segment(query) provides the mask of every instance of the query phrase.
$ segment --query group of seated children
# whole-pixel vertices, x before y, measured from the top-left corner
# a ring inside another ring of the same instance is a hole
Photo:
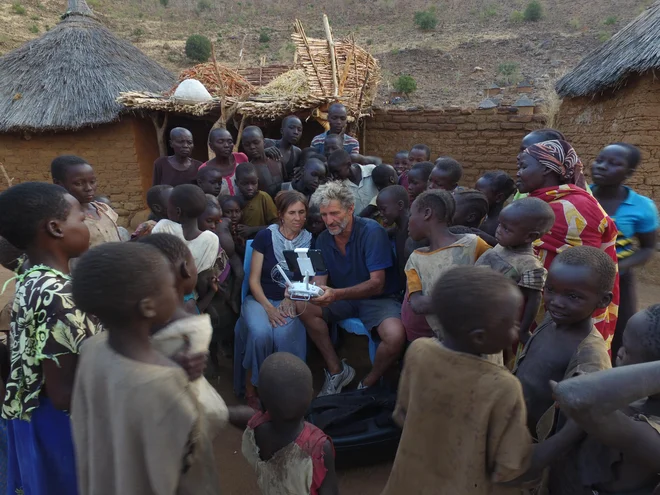
[[[227,421],[244,429],[242,452],[255,471],[262,492],[338,494],[332,440],[303,418],[313,398],[311,371],[299,357],[280,351],[267,356],[256,371],[260,399],[250,407],[229,408],[202,375],[206,348],[216,367],[219,349],[229,354],[240,307],[246,243],[280,219],[274,198],[280,190],[294,190],[302,202],[330,178],[342,183],[355,199],[355,215],[376,220],[390,235],[400,280],[401,319],[408,340],[394,418],[402,429],[401,441],[384,494],[443,493],[474,495],[517,492],[542,483],[551,495],[575,493],[652,494],[659,485],[660,397],[660,337],[660,304],[632,316],[619,334],[618,364],[631,367],[611,371],[610,343],[594,325],[592,316],[610,308],[618,288],[618,265],[604,248],[563,242],[546,268],[536,252],[542,238],[546,245],[564,205],[536,193],[554,173],[566,179],[583,166],[570,146],[550,130],[535,131],[544,149],[520,153],[518,186],[536,182],[529,195],[509,203],[517,184],[503,171],[484,173],[473,189],[460,186],[462,166],[450,156],[431,161],[431,150],[422,143],[395,155],[394,167],[361,155],[356,141],[345,133],[345,108],[334,104],[329,111],[330,131],[314,138],[311,148],[296,148],[303,126],[295,116],[284,119],[281,140],[267,141],[258,127],[248,126],[241,137],[246,154],[233,152],[233,138],[225,128],[212,130],[208,142],[216,157],[202,164],[192,159],[192,138],[185,129],[173,129],[170,143],[176,155],[156,161],[155,185],[146,194],[152,218],[138,227],[128,243],[106,242],[120,239],[112,213],[95,201],[96,179],[90,166],[71,157],[53,163],[53,185],[26,182],[0,194],[0,235],[24,254],[17,283],[10,340],[11,373],[2,377],[6,392],[2,415],[7,421],[9,491],[29,493],[55,483],[68,493],[219,493],[212,441]],[[622,184],[640,162],[632,146],[619,144],[597,160],[594,190],[616,214],[636,197]],[[644,250],[657,226],[657,211],[646,203],[639,220],[629,219],[627,243],[617,239],[623,253],[638,236]],[[304,224],[314,240],[325,228],[320,207],[308,209]],[[557,199],[577,189],[573,182],[555,184]],[[621,264],[626,270],[649,259],[632,251],[633,261]],[[606,237],[613,221],[603,212],[599,228]],[[599,210],[597,201],[580,188],[579,199]],[[22,348],[26,339],[37,347],[28,351]],[[625,167],[618,175],[609,168]]]

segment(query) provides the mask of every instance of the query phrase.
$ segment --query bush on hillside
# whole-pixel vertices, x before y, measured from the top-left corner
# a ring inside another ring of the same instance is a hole
[[[412,76],[408,75],[401,75],[394,83],[394,87],[396,91],[407,95],[411,94],[417,90],[417,85],[416,81]]]
[[[498,77],[497,81],[499,85],[503,86],[507,86],[517,84],[520,80],[520,71],[519,64],[515,62],[503,62],[498,65],[497,73]]]
[[[433,9],[430,9],[425,11],[419,11],[415,12],[414,17],[414,23],[421,29],[425,31],[433,30],[437,26],[438,20]]]
[[[186,40],[185,53],[188,58],[194,61],[201,62],[206,62],[211,55],[212,46],[210,40],[206,37],[202,35],[192,35]]]
[[[160,3],[163,7],[167,7],[169,3],[169,0],[159,0]]]
[[[259,35],[258,41],[261,43],[268,43],[271,39],[270,35],[267,29],[263,28],[261,28]]]
[[[537,22],[543,18],[543,7],[541,3],[537,0],[532,0],[527,6],[524,11],[524,20],[530,22]]]
[[[510,18],[510,22],[514,24],[519,24],[523,22],[524,20],[524,13],[521,11],[515,10],[511,13]]]

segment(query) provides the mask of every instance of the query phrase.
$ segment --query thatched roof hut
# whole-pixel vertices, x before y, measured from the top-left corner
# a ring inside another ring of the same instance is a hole
[[[563,97],[576,97],[593,95],[621,87],[629,76],[633,74],[642,74],[650,70],[660,68],[660,1],[655,4],[617,33],[608,41],[590,53],[569,73],[559,80],[556,86],[557,93]]]
[[[656,2],[599,48],[590,53],[569,73],[557,82],[556,91],[563,99],[554,123],[571,141],[585,163],[591,162],[605,145],[612,142],[625,141],[637,146],[642,150],[643,162],[628,183],[637,191],[660,202],[660,129],[657,122],[660,115],[660,83],[656,76],[656,69],[660,69],[660,2]]]
[[[168,89],[175,81],[173,75],[129,43],[117,37],[94,18],[92,12],[83,0],[70,0],[68,9],[60,23],[48,32],[0,58],[0,132],[25,131],[35,132],[59,130],[75,130],[116,121],[125,109],[115,101],[120,92],[133,90],[162,91]]]
[[[144,208],[144,192],[151,184],[153,161],[160,155],[157,135],[152,122],[134,115],[115,101],[120,92],[146,88],[152,91],[162,91],[171,87],[176,80],[173,75],[129,43],[115,36],[96,19],[84,0],[69,0],[68,9],[60,23],[48,32],[0,58],[0,162],[15,183],[29,180],[50,181],[50,163],[54,157],[63,154],[76,154],[84,157],[94,166],[99,182],[99,192],[110,197],[122,223],[127,224],[135,213]]]

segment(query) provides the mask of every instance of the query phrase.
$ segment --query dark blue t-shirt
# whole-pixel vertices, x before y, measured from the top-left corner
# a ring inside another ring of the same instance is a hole
[[[315,248],[321,250],[333,288],[339,288],[353,287],[370,279],[370,272],[381,270],[385,270],[385,287],[381,297],[396,295],[399,291],[398,275],[391,242],[385,229],[375,221],[367,218],[354,217],[352,231],[346,247],[346,256],[342,255],[336,245],[334,238],[327,230],[321,233],[317,239]]]
[[[284,299],[284,294],[285,290],[272,280],[271,272],[277,263],[273,248],[272,235],[270,230],[266,229],[259,232],[255,237],[252,244],[252,249],[264,255],[264,257],[260,279],[260,282],[265,295],[268,299],[280,301]]]

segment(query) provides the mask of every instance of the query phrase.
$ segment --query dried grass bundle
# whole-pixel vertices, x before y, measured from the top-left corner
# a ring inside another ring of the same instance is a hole
[[[298,96],[304,96],[309,94],[310,90],[305,71],[302,69],[295,69],[284,73],[274,79],[265,86],[258,90],[258,94],[284,98]]]
[[[199,80],[206,88],[212,96],[221,96],[221,86],[213,62],[200,64],[184,70],[179,74],[179,82],[190,78]],[[225,66],[218,64],[218,66],[226,94],[225,96],[239,98],[245,97],[253,93],[255,88],[242,76],[234,70]],[[168,96],[174,93],[176,86],[167,93]]]

